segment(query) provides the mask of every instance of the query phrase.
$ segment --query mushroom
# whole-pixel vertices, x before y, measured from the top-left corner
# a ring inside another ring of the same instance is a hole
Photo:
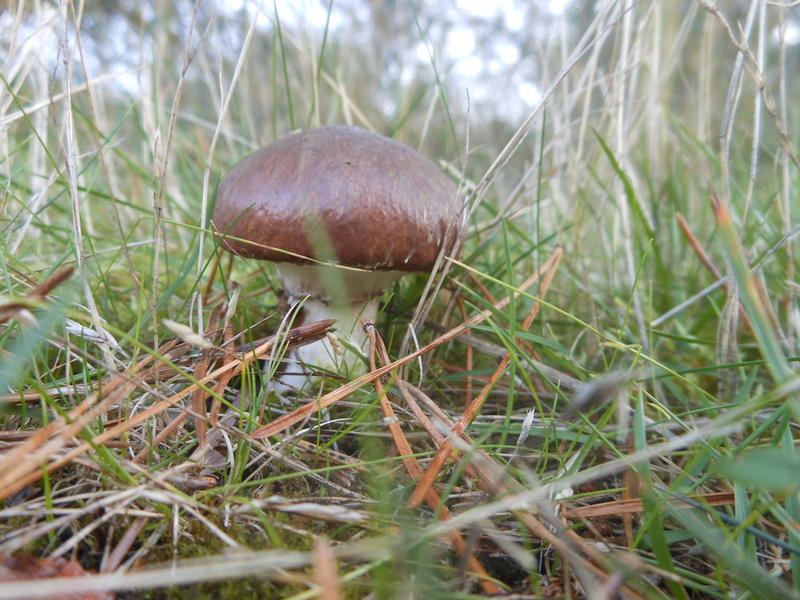
[[[339,371],[356,370],[366,343],[363,322],[375,320],[381,295],[390,284],[407,272],[431,270],[441,250],[452,251],[461,209],[456,186],[437,166],[408,146],[364,129],[348,126],[330,126],[292,133],[252,153],[237,164],[219,185],[213,218],[224,248],[240,256],[274,261],[288,302],[304,301],[301,315],[306,322],[334,318],[336,335],[346,349],[342,357],[336,341],[324,340],[294,350],[299,362]],[[294,374],[283,375],[280,382],[302,388],[303,371],[295,369]]]

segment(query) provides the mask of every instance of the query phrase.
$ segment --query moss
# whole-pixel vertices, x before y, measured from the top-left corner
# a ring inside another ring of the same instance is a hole
[[[306,587],[298,584],[278,583],[260,580],[256,578],[249,578],[165,588],[150,590],[136,590],[128,592],[121,592],[117,594],[117,600],[204,600],[208,599],[219,600],[262,600],[266,598],[277,598],[289,596],[303,591]]]

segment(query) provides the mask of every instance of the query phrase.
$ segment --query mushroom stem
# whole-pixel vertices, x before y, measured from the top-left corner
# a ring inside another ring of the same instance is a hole
[[[376,320],[381,295],[386,288],[402,274],[396,271],[367,272],[361,271],[350,271],[316,265],[298,265],[279,263],[278,273],[290,304],[303,300],[303,321],[308,322],[330,319],[335,319],[333,339],[327,338],[301,347],[291,353],[289,365],[278,382],[290,388],[301,389],[308,380],[308,369],[302,365],[331,370],[343,375],[356,376],[364,373],[366,369],[363,357],[367,351],[367,338],[363,326],[365,322]]]
[[[374,322],[377,316],[380,297],[373,297],[365,302],[361,301],[350,303],[327,303],[315,298],[309,298],[303,306],[305,322],[311,322],[328,319],[335,319],[334,336],[341,347],[333,347],[328,338],[315,344],[309,344],[298,349],[299,356],[305,363],[318,366],[331,365],[340,373],[345,373],[354,366],[363,363],[360,359],[367,351],[367,339],[363,325],[368,321]],[[315,347],[324,346],[325,354],[319,353]]]

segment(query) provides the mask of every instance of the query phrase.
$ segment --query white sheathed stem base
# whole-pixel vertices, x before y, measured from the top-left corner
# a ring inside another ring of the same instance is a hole
[[[366,372],[366,364],[363,358],[368,351],[368,343],[363,324],[376,319],[380,298],[384,290],[403,273],[399,271],[377,271],[373,272],[346,270],[316,265],[300,265],[278,263],[278,273],[290,304],[306,299],[303,304],[303,320],[307,323],[329,319],[335,319],[333,342],[328,338],[300,347],[287,356],[290,360],[285,371],[278,382],[287,388],[300,389],[307,383],[309,369],[316,367],[323,370],[329,370],[348,376],[357,376]]]

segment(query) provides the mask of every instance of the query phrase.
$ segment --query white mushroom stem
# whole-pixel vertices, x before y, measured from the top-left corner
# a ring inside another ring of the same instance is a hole
[[[325,339],[300,347],[290,356],[298,362],[352,376],[365,373],[365,364],[361,357],[368,352],[368,340],[363,328],[364,322],[376,320],[380,297],[386,288],[404,273],[400,271],[363,271],[316,265],[298,265],[287,263],[277,263],[277,270],[290,303],[304,300],[303,307],[304,321],[308,323],[328,319],[335,319],[333,340]],[[290,365],[280,381],[288,387],[302,388],[307,378],[306,371],[301,367]]]
[[[351,303],[328,303],[309,296],[303,305],[304,322],[313,322],[328,319],[336,320],[333,335],[317,342],[299,347],[295,354],[300,361],[309,365],[327,368],[343,374],[364,371],[357,366],[362,362],[359,357],[368,353],[368,342],[363,325],[367,321],[374,321],[377,315],[380,296],[369,299],[366,303],[362,301]]]

